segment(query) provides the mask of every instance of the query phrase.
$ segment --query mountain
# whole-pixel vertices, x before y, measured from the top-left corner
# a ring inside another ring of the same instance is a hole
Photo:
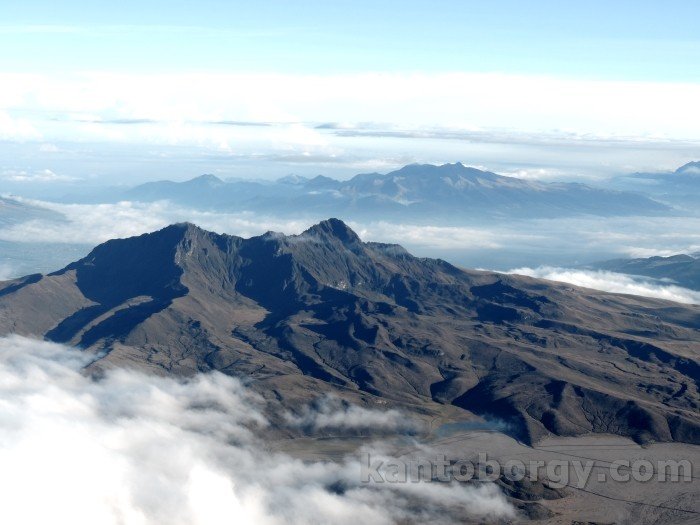
[[[6,226],[36,219],[58,220],[62,220],[62,215],[56,212],[10,198],[0,197],[0,226]]]
[[[313,178],[286,177],[270,183],[243,181],[225,182],[213,176],[203,176],[184,182],[161,181],[138,186],[120,195],[120,199],[147,201],[167,199],[180,204],[208,209],[243,210],[299,217],[299,210],[316,217],[341,212],[347,217],[357,219],[403,219],[457,222],[482,217],[555,217],[575,214],[614,215],[659,215],[669,211],[666,206],[636,193],[607,190],[574,183],[543,183],[502,176],[455,163],[440,166],[412,164],[387,174],[360,174],[345,182],[321,176]]]
[[[686,164],[682,166],[675,170],[675,174],[678,175],[688,177],[693,177],[700,176],[700,161],[694,161]]]
[[[700,162],[694,161],[686,164],[673,171],[657,172],[641,172],[619,176],[612,179],[608,186],[618,190],[634,188],[645,193],[660,201],[684,208],[691,212],[696,213],[700,199]]]
[[[700,291],[700,258],[695,255],[680,254],[667,257],[656,256],[648,258],[626,259],[617,259],[595,263],[587,266],[591,268],[660,279],[670,280],[684,287]]]
[[[213,175],[202,175],[185,182],[178,183],[170,181],[162,181],[146,183],[138,186],[138,194],[142,200],[159,200],[163,199],[178,200],[178,196],[185,195],[192,199],[202,199],[219,190],[226,187],[226,182]],[[133,190],[127,190],[125,194],[127,198],[135,191]]]
[[[398,408],[419,419],[468,420],[476,415],[503,422],[511,434],[530,444],[550,434],[569,436],[597,432],[627,435],[641,442],[670,440],[700,444],[699,384],[700,380],[700,308],[651,299],[610,294],[525,277],[459,269],[441,260],[416,258],[397,245],[364,242],[342,221],[330,218],[293,237],[271,232],[247,239],[207,232],[191,224],[177,224],[143,236],[109,241],[96,247],[88,256],[52,274],[30,276],[0,284],[0,334],[19,333],[77,345],[99,353],[88,371],[97,374],[109,367],[130,366],[161,374],[187,375],[214,369],[246,379],[262,396],[291,411],[327,392],[352,402]]]

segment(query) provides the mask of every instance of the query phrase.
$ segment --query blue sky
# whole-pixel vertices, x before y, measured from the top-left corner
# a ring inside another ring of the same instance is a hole
[[[0,47],[5,50],[0,57],[0,67],[6,71],[106,70],[117,71],[265,71],[307,73],[342,73],[366,71],[465,71],[563,75],[584,78],[692,82],[700,80],[700,39],[696,26],[700,16],[700,3],[690,0],[653,1],[641,0],[558,2],[490,1],[320,1],[288,2],[175,1],[63,2],[30,0],[21,2],[4,2],[0,10]]]

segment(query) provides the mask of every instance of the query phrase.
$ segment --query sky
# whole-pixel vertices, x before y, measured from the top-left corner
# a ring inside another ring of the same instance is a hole
[[[30,184],[109,184],[165,178],[180,180],[211,172],[223,177],[274,178],[292,173],[344,177],[366,171],[387,171],[411,162],[461,162],[508,174],[582,180],[641,170],[669,170],[700,157],[700,67],[700,40],[695,25],[700,9],[693,1],[550,2],[389,1],[221,2],[56,2],[30,1],[0,4],[0,49],[11,51],[0,54],[0,180],[10,192],[31,194]]]
[[[689,65],[700,61],[696,23],[700,10],[697,2],[672,0],[662,3],[645,0],[571,2],[469,1],[307,1],[301,2],[269,1],[262,8],[258,2],[216,1],[185,2],[181,1],[64,2],[30,1],[5,3],[1,9],[2,48],[14,50],[4,54],[0,63],[5,71],[117,70],[122,72],[209,71],[284,72],[298,74],[322,74],[355,72],[470,71],[560,75],[599,79],[690,82],[700,81],[700,72]]]

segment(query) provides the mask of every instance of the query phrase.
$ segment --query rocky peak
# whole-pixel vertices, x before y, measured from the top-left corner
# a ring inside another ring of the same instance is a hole
[[[306,230],[302,235],[316,236],[328,240],[336,239],[344,244],[352,244],[361,242],[359,236],[348,226],[341,220],[334,218],[330,218],[315,225]]]

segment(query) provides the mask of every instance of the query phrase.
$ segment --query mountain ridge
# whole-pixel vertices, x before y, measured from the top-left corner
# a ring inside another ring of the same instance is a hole
[[[697,214],[697,204],[700,199],[700,161],[691,161],[672,171],[646,172],[640,172],[614,177],[608,181],[606,186],[615,189],[620,190],[631,187],[637,187],[646,194],[659,201],[673,206],[679,210],[693,215]]]
[[[248,239],[210,232],[186,222],[133,238],[113,240],[98,246],[86,257],[50,275],[0,283],[0,334],[16,333],[79,346],[100,356],[89,368],[93,374],[114,366],[129,366],[160,374],[188,375],[213,369],[246,379],[260,395],[291,411],[325,393],[360,403],[396,407],[417,418],[495,418],[504,420],[517,438],[531,444],[548,435],[576,435],[592,432],[613,432],[642,442],[675,440],[700,444],[698,336],[700,309],[664,301],[603,293],[524,277],[463,270],[441,260],[416,258],[398,246],[363,242],[342,220],[328,219],[295,236],[270,233]]]
[[[670,281],[684,287],[695,290],[700,290],[700,257],[684,254],[677,254],[670,256],[655,256],[647,258],[623,259],[615,259],[586,265],[586,268],[610,271]]]
[[[147,183],[130,189],[117,198],[129,200],[170,200],[179,204],[210,209],[239,210],[298,215],[300,209],[319,217],[342,213],[345,217],[364,218],[408,217],[416,219],[441,217],[445,220],[462,220],[483,216],[541,217],[577,214],[590,214],[607,216],[626,215],[664,214],[670,211],[667,206],[636,193],[595,188],[578,183],[528,181],[454,163],[441,165],[411,164],[386,174],[372,173],[359,174],[347,180],[336,180],[320,175],[314,178],[284,177],[270,183],[247,181],[212,181],[211,176],[202,176],[183,182],[164,181]]]

